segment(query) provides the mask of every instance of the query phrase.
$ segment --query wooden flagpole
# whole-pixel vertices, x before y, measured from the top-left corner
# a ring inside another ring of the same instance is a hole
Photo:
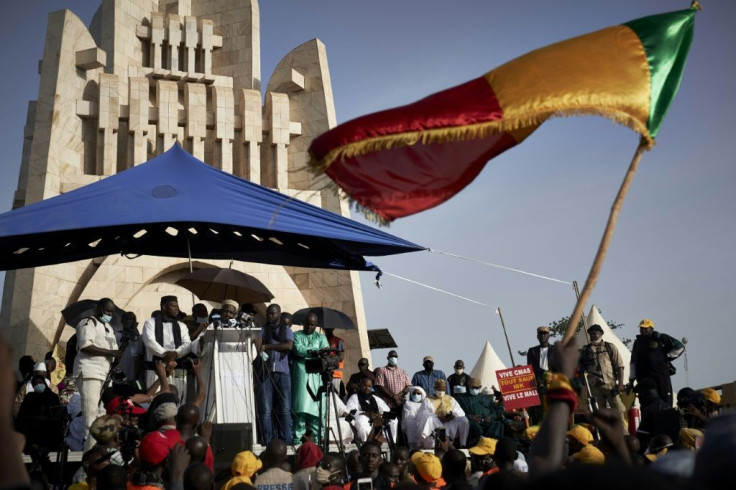
[[[611,209],[606,227],[597,252],[584,286],[575,306],[563,338],[562,342],[566,344],[573,340],[577,326],[582,315],[583,309],[589,298],[592,291],[596,285],[597,279],[610,243],[624,199],[632,181],[644,152],[650,147],[647,142],[643,137],[637,148]]]

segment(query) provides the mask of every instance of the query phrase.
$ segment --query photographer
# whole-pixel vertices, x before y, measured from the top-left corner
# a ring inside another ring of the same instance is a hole
[[[322,385],[322,373],[308,373],[306,367],[306,359],[316,359],[312,352],[330,347],[326,337],[316,331],[318,324],[318,316],[314,313],[309,313],[306,318],[304,329],[294,333],[292,357],[292,410],[294,414],[293,427],[293,444],[298,445],[306,430],[310,428],[321,442],[324,429],[324,417],[327,407],[327,400],[321,393],[316,401],[309,392],[316,395]],[[318,400],[322,397],[322,403]]]

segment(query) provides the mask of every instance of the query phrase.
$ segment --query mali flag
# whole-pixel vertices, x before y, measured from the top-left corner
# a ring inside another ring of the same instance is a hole
[[[316,138],[309,147],[312,170],[323,171],[359,205],[386,221],[420,212],[446,201],[470,183],[489,160],[521,142],[549,117],[576,115],[600,115],[627,126],[652,143],[679,85],[693,34],[695,9],[687,9],[643,18],[550,45],[519,57],[474,80],[434,94],[411,104],[363,116],[340,125]]]

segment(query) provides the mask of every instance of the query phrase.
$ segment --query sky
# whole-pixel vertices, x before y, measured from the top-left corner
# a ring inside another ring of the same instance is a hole
[[[380,290],[373,285],[374,274],[360,273],[368,329],[389,328],[398,345],[399,362],[410,374],[421,369],[422,356],[433,355],[436,367],[450,374],[455,359],[463,359],[470,371],[488,340],[507,367],[511,361],[496,306],[502,309],[515,364],[526,362],[518,353],[536,344],[536,328],[570,314],[576,302],[573,288],[566,284],[480,264],[486,262],[578,284],[582,288],[598,246],[613,201],[639,140],[635,133],[600,117],[551,119],[522,144],[490,162],[472,184],[449,201],[433,209],[394,222],[386,231],[435,250],[371,259],[385,271]],[[613,239],[590,302],[601,308],[604,319],[622,324],[619,337],[634,338],[640,319],[652,318],[657,330],[688,341],[686,355],[675,361],[674,389],[688,385],[698,388],[736,381],[730,332],[736,317],[734,246],[736,239],[736,182],[734,122],[736,104],[731,87],[736,79],[736,64],[732,51],[736,43],[736,1],[705,0],[696,20],[695,35],[681,87],[662,126],[655,147],[644,156],[623,207]],[[260,1],[263,87],[280,60],[291,50],[316,36],[326,45],[338,122],[410,102],[476,77],[509,60],[547,44],[645,16],[689,7],[688,0],[625,0],[598,2],[529,0],[512,2],[415,0],[361,2],[340,0],[264,0]],[[34,0],[0,5],[0,65],[5,70],[0,80],[0,145],[0,211],[10,210],[17,182],[27,105],[38,93],[37,61],[41,58],[48,12],[67,7],[89,23],[97,3],[89,0]],[[396,275],[477,301],[481,305],[411,283]],[[386,350],[372,351],[372,367],[385,364]],[[440,252],[472,258],[464,260]]]

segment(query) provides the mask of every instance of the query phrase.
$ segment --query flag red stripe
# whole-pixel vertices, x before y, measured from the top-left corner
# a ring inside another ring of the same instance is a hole
[[[502,119],[503,112],[492,88],[483,76],[460,85],[429,96],[411,104],[363,116],[342,124],[313,140],[309,150],[315,158],[322,159],[330,151],[341,146],[362,141],[405,133],[411,133],[454,128]]]
[[[335,161],[325,172],[358,203],[373,210],[382,218],[390,220],[409,215],[438,205],[455,195],[472,181],[491,158],[516,145],[517,141],[507,133],[497,133],[478,139],[429,144],[415,144]],[[403,165],[395,165],[400,160]],[[447,164],[456,161],[457,165]]]

